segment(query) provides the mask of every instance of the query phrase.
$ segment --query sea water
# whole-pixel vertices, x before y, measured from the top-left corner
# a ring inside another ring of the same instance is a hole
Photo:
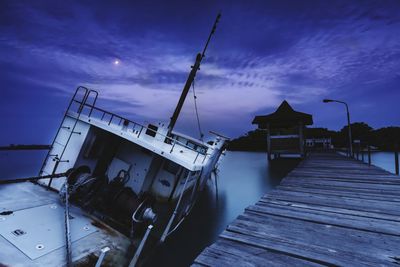
[[[228,152],[221,159],[219,167],[219,173],[217,181],[217,191],[214,180],[210,180],[207,187],[198,200],[190,215],[181,226],[179,230],[172,234],[158,250],[155,255],[147,264],[147,266],[189,266],[203,249],[214,242],[222,231],[248,206],[254,204],[266,193],[278,185],[283,177],[300,162],[296,159],[285,159],[268,162],[266,153],[244,152]]]

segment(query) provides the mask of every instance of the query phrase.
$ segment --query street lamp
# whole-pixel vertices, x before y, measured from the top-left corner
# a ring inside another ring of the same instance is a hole
[[[347,115],[348,129],[349,144],[349,148],[350,156],[353,156],[352,142],[351,127],[350,122],[350,118],[349,109],[347,103],[343,102],[343,101],[328,99],[323,99],[323,101],[324,103],[335,102],[343,104],[346,106]]]

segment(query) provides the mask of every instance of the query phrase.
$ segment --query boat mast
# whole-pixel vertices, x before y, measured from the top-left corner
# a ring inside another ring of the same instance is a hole
[[[213,26],[206,43],[204,48],[202,52],[197,54],[195,62],[193,66],[191,66],[192,70],[191,71],[186,82],[179,100],[172,117],[171,116],[170,123],[169,123],[167,136],[171,136],[170,135],[174,127],[179,115],[182,108],[187,95],[195,77],[197,72],[200,68],[201,60],[205,57],[205,53],[208,46],[210,40],[215,31],[218,22],[221,16],[220,12],[217,16]]]

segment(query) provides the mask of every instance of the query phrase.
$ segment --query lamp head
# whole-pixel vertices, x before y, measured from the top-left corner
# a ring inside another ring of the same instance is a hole
[[[329,99],[323,99],[323,102],[326,103],[333,102],[333,100]]]

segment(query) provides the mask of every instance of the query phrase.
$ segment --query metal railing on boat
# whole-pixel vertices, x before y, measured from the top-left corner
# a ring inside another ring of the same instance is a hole
[[[114,113],[95,106],[96,105],[86,103],[86,102],[73,99],[72,98],[72,102],[78,104],[79,115],[83,112],[85,107],[89,108],[88,119],[93,118],[96,112],[100,112],[99,120],[103,122],[105,121],[107,125],[116,125],[120,126],[122,124],[129,130],[130,130],[137,135],[135,136],[139,139],[144,129],[147,133],[148,131],[161,136],[166,140],[169,140],[165,143],[171,144],[170,154],[174,151],[175,146],[178,145],[196,153],[196,155],[194,158],[193,163],[196,163],[200,155],[204,156],[201,163],[204,163],[206,157],[212,155],[209,153],[200,151],[191,147],[176,139],[166,135],[160,133],[155,130],[133,121]],[[203,146],[208,150],[213,150],[213,148],[208,146],[204,144]],[[119,120],[118,123],[114,123],[115,119]],[[70,105],[68,111],[70,109],[72,105]],[[107,120],[104,119],[107,118]]]

